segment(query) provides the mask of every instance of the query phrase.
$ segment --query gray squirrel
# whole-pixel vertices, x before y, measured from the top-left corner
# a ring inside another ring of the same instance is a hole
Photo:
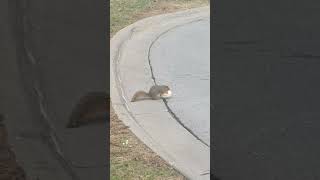
[[[149,92],[141,91],[137,91],[133,96],[131,100],[131,102],[134,102],[144,100],[156,100],[164,98],[168,98],[172,96],[172,93],[169,87],[165,85],[153,85],[149,90]]]

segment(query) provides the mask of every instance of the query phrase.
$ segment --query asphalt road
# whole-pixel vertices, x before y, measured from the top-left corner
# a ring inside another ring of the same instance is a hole
[[[320,175],[319,156],[320,146],[318,142],[320,137],[319,104],[320,81],[319,47],[320,37],[319,12],[320,6],[319,2],[310,0],[298,2],[288,1],[242,1],[231,0],[215,2],[214,29],[212,45],[213,51],[213,101],[215,108],[211,130],[213,137],[213,164],[214,172],[223,180],[249,180],[253,179],[266,180],[277,179],[286,180],[319,179]]]
[[[170,14],[155,16],[141,20],[119,31],[111,40],[111,93],[112,105],[120,120],[124,122],[136,136],[166,161],[189,179],[202,180],[210,179],[210,147],[208,143],[210,139],[209,134],[209,102],[210,96],[209,92],[210,80],[209,74],[210,70],[209,49],[209,17],[210,11],[208,7],[203,7]],[[141,90],[148,91],[153,84],[165,84],[172,88],[173,96],[166,101],[160,100],[151,100],[131,102],[131,98],[136,91]]]
[[[209,16],[208,18],[200,21],[187,24],[174,28],[160,36],[153,44],[150,48],[150,61],[153,68],[153,73],[156,80],[157,84],[164,84],[169,85],[175,95],[168,102],[168,106],[185,126],[204,142],[209,145],[210,143],[210,25]]]

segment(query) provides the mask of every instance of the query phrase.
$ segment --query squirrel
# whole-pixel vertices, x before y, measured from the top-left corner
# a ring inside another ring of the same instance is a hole
[[[66,127],[69,128],[76,128],[82,125],[84,125],[93,122],[106,121],[109,117],[109,113],[110,99],[108,94],[103,92],[93,92],[86,94],[84,97],[80,98],[79,102],[74,108],[70,116],[69,121]]]
[[[157,100],[163,98],[168,98],[172,96],[172,93],[169,87],[165,85],[154,85],[150,88],[149,92],[141,91],[136,92],[133,96],[131,100],[131,102],[134,102],[142,100],[148,100],[146,99],[153,100]]]

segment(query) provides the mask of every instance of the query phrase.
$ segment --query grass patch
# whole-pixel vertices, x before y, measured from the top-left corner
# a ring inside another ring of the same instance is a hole
[[[152,0],[111,0],[110,3],[110,13],[111,17],[110,22],[110,28],[111,34],[113,34],[127,25],[133,23],[135,19],[136,18],[132,17],[134,15],[140,12],[145,9],[152,4]]]
[[[180,10],[188,9],[198,7],[209,5],[209,0],[110,0],[110,27],[111,37],[118,31],[128,25],[133,23],[142,18],[159,14],[174,12]]]
[[[119,163],[115,161],[111,161],[111,171],[116,173],[111,173],[111,179],[113,180],[134,179],[142,179],[146,180],[165,179],[167,180],[172,179],[178,179],[176,178],[176,173],[173,169],[165,168],[167,167],[163,167],[157,168],[159,167],[153,167],[144,163],[145,162],[139,161],[127,161]]]
[[[111,180],[121,180],[126,179],[135,180],[182,180],[186,179],[157,155],[153,152],[134,135],[118,118],[114,111],[111,107],[111,120],[110,139],[111,143],[110,148],[110,154],[111,176],[110,174]]]

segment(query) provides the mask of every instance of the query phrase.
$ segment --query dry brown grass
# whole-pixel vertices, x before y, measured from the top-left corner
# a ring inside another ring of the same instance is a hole
[[[143,180],[147,179],[164,180],[182,180],[185,178],[177,172],[171,167],[163,160],[157,155],[153,152],[132,133],[127,126],[124,125],[118,118],[115,113],[111,107],[111,118],[110,123],[111,127],[110,132],[110,147],[111,169],[111,180],[124,179],[139,179]]]

